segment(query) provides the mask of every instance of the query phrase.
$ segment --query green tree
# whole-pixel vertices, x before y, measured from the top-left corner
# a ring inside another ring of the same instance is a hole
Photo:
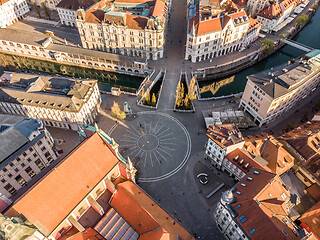
[[[197,89],[196,80],[194,76],[193,76],[190,82],[189,88],[188,91],[188,98],[192,103],[195,99],[196,101],[197,95]]]
[[[274,48],[274,44],[273,40],[268,39],[264,39],[261,43],[261,46],[264,47],[264,52],[266,53],[270,53]]]
[[[319,6],[319,5],[320,4],[317,3],[313,4],[311,8],[316,11],[318,10]]]
[[[151,101],[151,105],[154,106],[156,106],[156,101],[157,103],[156,97],[154,92],[152,95]]]
[[[190,109],[191,104],[191,100],[189,96],[189,94],[186,94],[184,101],[184,104],[186,109]]]
[[[279,34],[278,38],[280,39],[284,39],[288,37],[289,36],[289,32],[286,31],[284,32],[280,34]]]
[[[295,21],[296,24],[299,25],[303,25],[307,22],[309,17],[307,16],[309,15],[303,14],[302,15],[298,17]]]
[[[177,107],[181,107],[182,106],[184,101],[183,102],[184,94],[184,87],[182,82],[180,82],[177,86],[175,98],[176,98],[176,103]]]
[[[151,90],[147,89],[145,98],[145,102],[148,106],[150,103],[150,91]]]

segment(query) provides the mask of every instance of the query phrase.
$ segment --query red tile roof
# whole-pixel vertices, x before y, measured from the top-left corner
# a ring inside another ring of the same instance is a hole
[[[140,235],[140,239],[150,239],[154,240],[171,239],[177,239],[177,235],[182,240],[194,239],[188,231],[187,231],[176,221],[148,196],[137,185],[130,181],[126,181],[117,185],[117,190],[112,197],[111,204],[128,222]]]
[[[147,17],[131,15],[132,14],[127,13],[127,17],[126,22],[127,27],[131,29],[143,30],[147,25],[148,20],[149,18]]]
[[[81,8],[86,9],[94,4],[100,0],[61,0],[56,7],[64,8],[66,9],[75,10],[75,11]]]
[[[289,191],[283,187],[283,184],[279,176],[269,172],[257,169],[253,169],[233,188],[236,190],[233,195],[237,201],[231,204],[231,205],[237,213],[237,222],[247,233],[251,239],[298,239],[292,231],[294,227],[290,224],[288,225],[283,221],[284,217],[288,215],[286,204],[281,195],[283,193],[288,201],[290,195]],[[242,222],[238,219],[243,216],[247,219]],[[284,230],[287,235],[286,237],[280,230]],[[252,229],[256,230],[250,235],[249,233]],[[252,179],[248,181],[248,177]]]
[[[214,19],[204,20],[206,21],[201,21],[195,26],[196,30],[197,31],[195,31],[197,35],[201,35],[206,34],[213,32],[222,30],[221,22],[220,18],[212,18]]]
[[[278,19],[283,14],[280,6],[279,1],[277,1],[275,2],[269,6],[268,6],[261,11],[261,12],[257,15],[271,20],[274,19]]]
[[[308,232],[312,231],[313,233],[317,235],[318,238],[320,238],[320,202],[319,202],[316,204],[310,209],[302,215],[299,219],[303,224],[300,225],[307,229]]]
[[[248,153],[244,150],[237,148],[231,152],[227,155],[226,154],[226,159],[229,161],[242,171],[242,172],[247,173],[253,168],[259,168],[263,169],[263,167],[252,158],[249,153]]]
[[[105,14],[103,10],[96,10],[92,9],[92,11],[90,8],[90,10],[86,12],[85,19],[86,22],[94,23],[98,23],[100,24],[104,19],[104,14]]]
[[[270,171],[279,175],[280,175],[289,170],[294,164],[294,157],[282,147],[284,145],[272,136],[266,135],[260,135],[255,137],[249,136],[245,139],[244,149],[245,149],[250,153],[256,156],[260,156],[268,162],[266,167],[270,168]]]
[[[243,141],[243,137],[237,126],[234,124],[223,124],[219,125],[213,125],[209,126],[209,127],[206,134],[211,140],[217,143],[220,147],[224,148],[229,146]]]
[[[68,238],[67,240],[100,240],[104,239],[100,234],[93,229],[91,228],[89,228],[82,232],[80,232]]]
[[[152,10],[151,16],[155,17],[165,15],[166,13],[166,7],[165,3],[161,0],[156,0],[155,3],[155,4]]]
[[[6,215],[11,216],[15,216],[21,213],[43,233],[47,236],[57,227],[59,223],[63,221],[73,209],[93,188],[96,184],[102,180],[104,176],[118,164],[118,159],[111,151],[101,137],[96,133],[89,138],[85,140],[75,149],[58,165],[53,169],[40,181],[36,184],[7,211]]]
[[[320,186],[317,184],[315,183],[313,184],[309,187],[306,189],[308,193],[313,198],[318,202],[320,201]]]

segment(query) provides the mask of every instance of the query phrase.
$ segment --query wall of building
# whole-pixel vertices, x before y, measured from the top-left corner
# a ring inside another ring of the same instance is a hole
[[[120,54],[122,55],[133,56],[156,60],[163,57],[164,37],[164,30],[140,29],[142,30],[128,28],[127,26],[123,26],[105,23],[101,24],[86,22],[80,19],[76,20],[83,48],[85,48]]]
[[[100,95],[99,89],[97,83],[96,83],[90,92],[88,92],[84,99],[87,99],[81,108],[79,112],[74,112],[46,107],[38,106],[25,105],[13,103],[3,102],[0,101],[0,112],[7,114],[19,115],[43,120],[47,126],[70,129],[75,131],[79,130],[79,128],[88,124],[93,124],[99,109],[101,100]]]
[[[0,40],[0,51],[5,53],[14,54],[20,55],[26,57],[31,57],[42,60],[58,62],[63,63],[90,68],[98,69],[99,70],[114,71],[122,73],[138,75],[149,73],[150,71],[147,66],[147,63],[135,62],[133,59],[133,63],[126,63],[118,61],[111,61],[107,59],[97,58],[81,55],[58,51],[57,52],[48,50],[42,46],[37,46],[29,44],[24,44],[10,41]],[[21,60],[21,64],[27,64],[27,60]]]
[[[43,170],[53,162],[57,157],[57,156],[53,149],[54,142],[49,132],[45,129],[43,132],[45,135],[35,142],[31,147],[25,147],[21,150],[24,151],[4,167],[0,171],[0,192],[9,198],[18,190],[24,186],[35,176]]]
[[[22,19],[26,13],[28,13],[30,10],[25,0],[10,0],[6,2],[5,2],[0,5],[0,28],[4,28],[8,26],[9,26],[17,21]]]

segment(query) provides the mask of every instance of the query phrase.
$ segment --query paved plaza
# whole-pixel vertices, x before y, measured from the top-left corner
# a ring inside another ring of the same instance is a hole
[[[117,124],[109,133],[119,144],[120,153],[125,157],[130,157],[133,163],[138,170],[140,182],[152,182],[165,179],[173,175],[183,167],[186,163],[190,154],[191,148],[191,140],[188,132],[181,122],[167,114],[159,112],[139,112],[133,120],[125,122],[128,127]]]

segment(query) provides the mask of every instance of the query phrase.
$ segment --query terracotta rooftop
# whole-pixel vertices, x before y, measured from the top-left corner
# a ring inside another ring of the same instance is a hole
[[[318,203],[320,200],[320,186],[316,183],[312,184],[310,187],[309,186],[306,190],[310,196],[316,200]]]
[[[254,29],[252,28],[256,28],[262,25],[262,24],[255,19],[254,19],[250,17],[249,18],[250,23],[249,26],[249,30]]]
[[[239,148],[236,148],[236,149],[232,151],[227,155],[226,154],[226,159],[228,160],[238,168],[245,173],[247,173],[253,168],[259,168],[263,169],[263,166],[261,165],[252,158],[249,153],[246,152],[246,151]]]
[[[247,5],[247,0],[233,0],[234,3],[239,6],[243,7]]]
[[[217,143],[220,147],[224,148],[229,146],[243,141],[243,137],[237,126],[234,124],[223,124],[219,125],[213,125],[209,126],[209,127],[206,134],[210,139]]]
[[[176,221],[148,196],[137,185],[130,181],[126,181],[117,185],[117,190],[113,196],[110,204],[117,210],[140,235],[140,239],[150,239],[154,240],[171,239],[177,239],[178,235],[180,240],[194,239],[188,231],[187,231]]]
[[[290,193],[287,189],[283,187],[283,183],[278,175],[259,169],[252,169],[240,182],[235,185],[232,192],[234,200],[231,204],[232,208],[236,213],[236,220],[251,238],[249,239],[299,239],[293,232],[293,226],[289,223],[285,222],[285,218],[289,213],[286,206],[286,202],[290,197]]]
[[[298,127],[289,132],[282,135],[279,139],[283,140],[286,142],[301,155],[305,159],[299,159],[302,164],[317,178],[320,179],[320,122],[309,122]]]
[[[268,6],[265,8],[260,12],[259,12],[258,16],[266,18],[271,20],[279,18],[283,14],[280,6],[279,1],[277,1],[275,2],[269,6]]]
[[[254,137],[248,136],[245,140],[244,146],[243,148],[250,153],[256,156],[261,156],[266,162],[267,160],[267,165],[262,167],[267,167],[273,173],[280,175],[289,170],[294,164],[294,157],[283,148],[283,144],[276,139],[272,136],[267,135],[263,134],[264,135],[258,135]]]
[[[61,8],[69,9],[71,10],[75,10],[75,11],[81,8],[86,9],[93,5],[94,4],[100,0],[61,0],[56,7]]]
[[[97,232],[93,229],[91,228],[89,228],[84,231],[76,234],[71,237],[70,237],[66,240],[103,240],[104,238]]]
[[[301,216],[299,219],[302,222],[301,226],[307,230],[308,232],[312,232],[317,235],[318,239],[320,238],[320,202],[319,202]]]
[[[104,176],[118,164],[118,160],[108,147],[101,137],[96,133],[89,138],[85,140],[75,149],[65,157],[66,158],[53,169],[40,181],[36,184],[19,199],[6,213],[7,216],[16,216],[21,213],[43,233],[47,236],[57,227],[59,223],[65,219],[72,210],[93,188],[98,182],[102,180]]]

